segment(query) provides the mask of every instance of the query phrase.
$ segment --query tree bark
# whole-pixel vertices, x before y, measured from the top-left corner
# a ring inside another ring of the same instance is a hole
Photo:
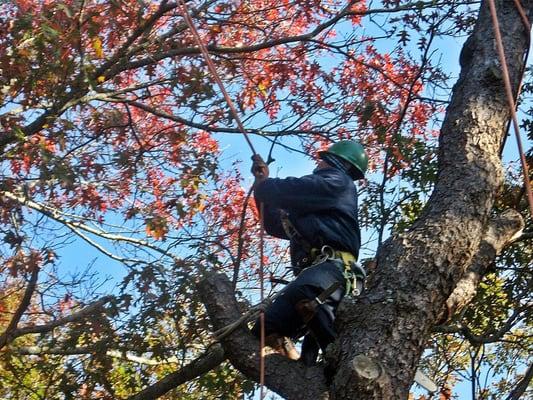
[[[501,69],[496,52],[493,29],[487,2],[482,2],[477,22],[461,53],[461,74],[455,86],[441,131],[439,147],[439,172],[435,189],[422,216],[407,232],[391,237],[379,250],[376,272],[369,283],[368,293],[362,301],[344,306],[339,318],[340,338],[331,349],[329,357],[338,369],[332,388],[332,399],[407,399],[417,365],[433,326],[439,319],[443,306],[477,253],[484,234],[495,197],[502,184],[503,176],[499,152],[505,133],[505,128],[510,114],[504,91]],[[497,7],[511,81],[516,91],[528,44],[528,34],[512,1],[499,1]],[[370,379],[359,370],[355,361],[362,357],[371,362],[379,373]],[[533,1],[523,2],[531,16]]]
[[[487,230],[472,263],[456,286],[453,292],[447,300],[443,316],[440,322],[444,323],[470,303],[476,294],[480,282],[489,269],[490,265],[494,262],[496,256],[500,254],[504,247],[508,244],[520,234],[524,227],[524,221],[520,214],[514,210],[508,210],[491,220]]]
[[[503,182],[502,166],[499,154],[510,112],[505,96],[501,68],[496,51],[493,29],[488,5],[484,0],[481,4],[477,22],[461,53],[460,61],[462,70],[454,89],[441,131],[439,147],[439,172],[435,189],[422,215],[407,232],[392,237],[378,250],[376,270],[369,281],[366,295],[356,301],[345,299],[338,312],[339,339],[327,349],[326,359],[337,371],[332,385],[327,389],[319,367],[307,369],[300,364],[275,355],[266,356],[266,386],[288,399],[334,399],[383,400],[406,399],[421,355],[434,325],[441,319],[446,303],[461,279],[477,257],[487,263],[486,249],[480,246],[489,228],[489,219],[495,197]],[[499,19],[512,85],[517,90],[529,36],[512,1],[497,2]],[[240,313],[228,280],[220,275],[211,274],[201,283],[201,291],[215,329],[219,329],[238,319]],[[258,380],[259,372],[258,342],[243,327],[222,341],[225,353],[234,366],[250,378]],[[531,16],[533,9],[533,0],[521,2]],[[461,302],[452,296],[450,301],[458,306]],[[488,256],[494,258],[492,250]]]

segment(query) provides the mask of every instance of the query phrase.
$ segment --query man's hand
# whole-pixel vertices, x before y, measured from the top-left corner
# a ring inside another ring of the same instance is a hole
[[[256,154],[252,156],[252,158],[253,163],[251,169],[251,173],[255,176],[256,182],[265,180],[265,179],[269,177],[269,170],[268,166],[261,157],[260,155]]]

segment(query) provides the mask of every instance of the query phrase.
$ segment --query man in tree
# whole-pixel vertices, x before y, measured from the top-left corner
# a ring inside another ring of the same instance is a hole
[[[269,166],[257,155],[253,156],[252,172],[255,177],[254,188],[255,199],[263,213],[265,230],[269,234],[282,239],[290,240],[291,262],[296,279],[285,288],[281,294],[265,312],[265,326],[266,344],[293,359],[297,359],[298,355],[288,338],[297,338],[307,333],[302,346],[302,360],[307,366],[315,363],[319,347],[323,351],[335,338],[334,321],[336,309],[345,294],[360,290],[365,272],[355,263],[360,247],[360,236],[357,207],[357,192],[353,181],[364,178],[368,159],[363,147],[357,141],[345,140],[334,144],[326,151],[319,153],[320,161],[312,174],[297,178],[269,178]],[[251,329],[256,336],[260,336],[260,322]]]

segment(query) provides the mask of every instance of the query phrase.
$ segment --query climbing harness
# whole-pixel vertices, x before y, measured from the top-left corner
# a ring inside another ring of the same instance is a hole
[[[345,294],[356,297],[360,295],[366,278],[366,273],[363,267],[356,262],[356,257],[351,253],[344,251],[335,250],[330,245],[324,245],[319,249],[315,248],[307,241],[290,220],[287,212],[281,209],[280,214],[281,224],[286,235],[301,246],[307,254],[304,258],[300,260],[297,266],[293,266],[297,274],[304,268],[322,263],[328,261],[332,261],[343,264],[343,274],[345,281]]]
[[[366,273],[363,267],[357,263],[355,257],[352,253],[344,251],[335,250],[331,246],[325,245],[320,250],[319,254],[311,265],[317,265],[327,261],[331,261],[339,263],[343,266],[343,276],[345,280],[345,294],[355,297],[360,296],[366,277]],[[316,253],[316,249],[312,249],[312,253]]]

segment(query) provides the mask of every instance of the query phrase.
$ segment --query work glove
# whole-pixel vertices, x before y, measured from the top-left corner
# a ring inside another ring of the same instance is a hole
[[[253,162],[251,169],[251,173],[253,174],[256,179],[261,180],[268,178],[269,174],[269,170],[268,165],[267,165],[259,154],[254,154],[251,158]]]

